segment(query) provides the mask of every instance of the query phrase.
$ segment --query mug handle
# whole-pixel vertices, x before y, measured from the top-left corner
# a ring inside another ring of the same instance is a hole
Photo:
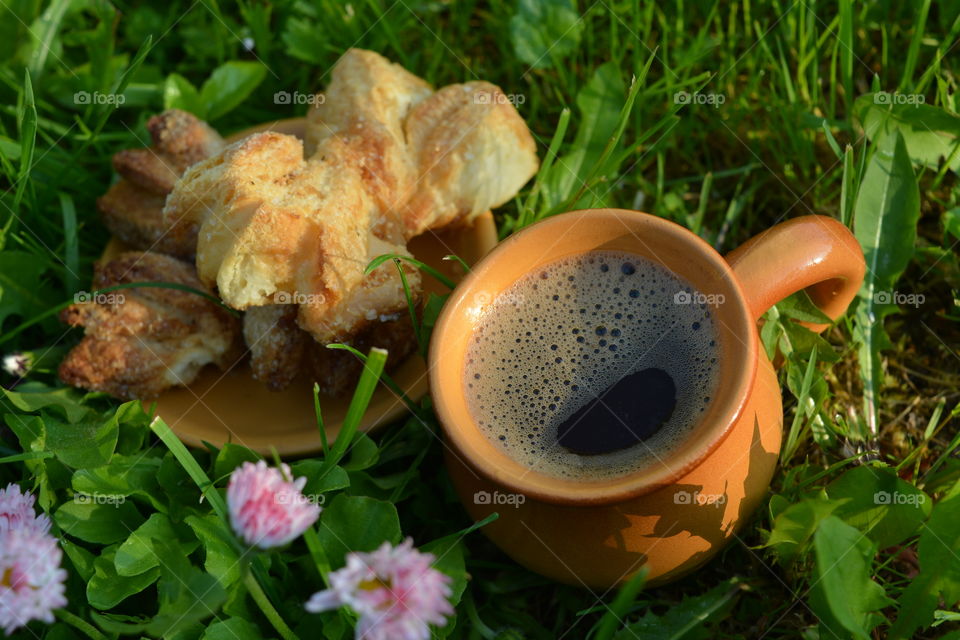
[[[859,243],[848,228],[833,218],[817,215],[806,215],[780,223],[758,234],[725,256],[740,282],[753,316],[758,319],[773,305],[801,289],[806,290],[813,302],[833,321],[843,314],[860,289],[866,268],[864,257]],[[830,325],[801,322],[800,324],[816,332],[820,332]]]

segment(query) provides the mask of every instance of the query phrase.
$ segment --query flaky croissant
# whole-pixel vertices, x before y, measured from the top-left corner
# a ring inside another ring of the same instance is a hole
[[[388,263],[366,277],[363,270],[373,256],[382,253],[406,254],[405,241],[418,233],[459,220],[466,221],[512,197],[539,167],[533,139],[516,110],[493,85],[477,82],[449,86],[433,93],[426,83],[375,53],[352,49],[336,65],[324,101],[308,116],[307,159],[297,138],[275,133],[255,134],[187,170],[168,198],[163,215],[171,223],[199,225],[196,265],[200,278],[209,286],[215,285],[226,303],[241,310],[286,301],[299,304],[298,324],[323,343],[353,332],[366,321],[371,308],[381,312],[405,306],[405,296],[394,266]],[[416,271],[408,270],[411,287],[418,288]]]
[[[242,355],[239,322],[220,306],[192,292],[162,287],[134,287],[83,299],[61,311],[61,320],[69,325],[84,327],[85,336],[68,354],[59,366],[59,377],[68,384],[102,392],[124,399],[153,398],[171,386],[191,384],[203,366],[213,363],[226,370]],[[191,264],[158,253],[130,251],[96,265],[93,286],[100,289],[122,284],[149,282],[169,282],[203,290]]]
[[[167,195],[181,175],[189,166],[221,151],[225,145],[219,134],[204,122],[184,111],[170,109],[150,118],[147,125],[153,145],[148,148],[123,150],[113,155],[113,166],[121,178],[96,202],[103,220],[113,235],[130,248],[155,251],[193,261],[195,255],[197,224],[171,225],[164,221],[162,210]]]

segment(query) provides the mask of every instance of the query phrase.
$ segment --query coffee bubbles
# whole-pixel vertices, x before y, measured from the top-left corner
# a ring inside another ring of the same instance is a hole
[[[469,410],[483,432],[510,457],[528,468],[555,477],[575,479],[610,479],[665,460],[690,433],[714,396],[718,382],[717,332],[710,306],[694,302],[704,298],[690,283],[646,258],[623,252],[597,251],[568,257],[539,268],[498,295],[486,309],[468,346],[464,377]]]

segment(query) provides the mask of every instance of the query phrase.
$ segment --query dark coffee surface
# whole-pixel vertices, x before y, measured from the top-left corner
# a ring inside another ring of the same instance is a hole
[[[615,477],[664,460],[690,433],[715,393],[717,382],[717,333],[710,306],[694,302],[704,298],[690,283],[651,260],[623,252],[597,251],[564,258],[532,272],[499,295],[485,308],[468,346],[463,382],[470,412],[480,429],[505,453],[527,467],[555,477],[594,479]]]
[[[624,376],[560,424],[557,429],[557,439],[560,445],[573,452],[582,455],[597,455],[611,453],[634,445],[653,436],[671,416],[676,404],[676,389],[673,380],[667,372],[658,368],[649,368]]]

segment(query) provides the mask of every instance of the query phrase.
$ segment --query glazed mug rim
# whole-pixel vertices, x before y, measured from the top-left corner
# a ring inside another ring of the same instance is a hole
[[[572,505],[598,505],[615,503],[673,484],[706,459],[721,444],[740,417],[753,390],[759,348],[755,321],[741,284],[729,263],[703,239],[676,223],[642,212],[620,209],[585,209],[556,215],[522,229],[498,245],[467,274],[450,295],[435,324],[428,354],[428,374],[434,406],[452,454],[461,457],[472,469],[511,491],[545,502]],[[564,257],[608,248],[647,257],[686,279],[699,291],[714,291],[723,296],[714,313],[719,339],[718,358],[720,365],[717,393],[707,406],[703,417],[679,446],[664,459],[654,453],[656,460],[627,474],[608,479],[584,480],[562,479],[524,467],[496,446],[480,429],[467,410],[463,368],[466,344],[484,309],[501,292],[539,266]],[[541,250],[552,237],[554,241],[546,251]],[[572,230],[580,231],[573,238],[567,237]]]

